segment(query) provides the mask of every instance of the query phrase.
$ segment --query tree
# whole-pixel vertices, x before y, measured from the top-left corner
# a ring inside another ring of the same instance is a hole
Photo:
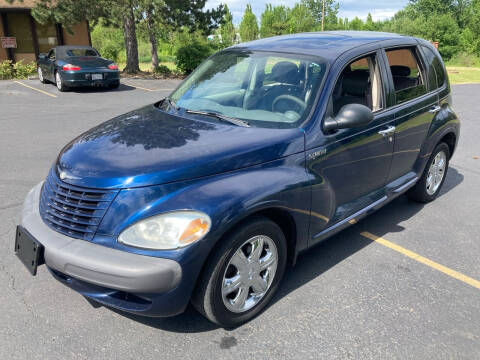
[[[363,21],[360,18],[356,17],[354,19],[349,22],[349,29],[352,30],[362,30],[364,25]]]
[[[154,69],[158,67],[157,39],[160,32],[164,31],[174,31],[182,28],[186,28],[191,32],[200,31],[207,35],[213,30],[217,28],[224,15],[224,6],[220,5],[215,9],[204,11],[206,0],[188,1],[190,0],[135,0],[139,3],[136,8],[137,18],[145,23],[149,40],[151,44],[152,64]]]
[[[235,40],[236,36],[236,34],[235,29],[233,23],[233,17],[227,5],[225,3],[224,9],[225,13],[224,15],[222,24],[220,28],[220,32],[222,40],[223,45],[226,47],[232,46]]]
[[[316,23],[314,18],[308,8],[303,4],[297,3],[291,10],[289,14],[289,33],[309,32],[315,30]]]
[[[371,13],[368,13],[366,21],[363,27],[364,30],[369,31],[374,31],[376,30],[376,26],[373,20]]]
[[[325,30],[330,30],[335,28],[337,24],[337,17],[339,8],[339,4],[334,0],[302,0],[302,4],[304,4],[311,12],[316,22],[318,27],[320,28],[323,20]],[[322,15],[325,13],[325,16]]]
[[[254,15],[250,4],[247,4],[246,9],[241,22],[240,27],[240,34],[242,41],[250,41],[254,40],[258,38],[259,32],[257,20],[255,15]]]
[[[261,16],[261,20],[260,35],[262,38],[285,34],[288,33],[289,28],[288,24],[289,14],[289,9],[284,6],[272,6],[271,4],[267,4],[265,9]]]

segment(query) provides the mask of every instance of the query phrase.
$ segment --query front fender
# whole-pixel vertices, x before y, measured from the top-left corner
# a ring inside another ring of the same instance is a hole
[[[145,255],[170,258],[180,261],[194,250],[196,257],[201,253],[208,254],[216,242],[234,225],[246,217],[258,211],[270,208],[278,208],[288,212],[294,220],[297,227],[297,234],[305,236],[298,236],[297,243],[300,248],[306,247],[310,209],[310,181],[304,167],[304,153],[302,152],[269,163],[198,179],[155,186],[121,190],[107,212],[100,225],[93,241],[113,248]],[[119,243],[115,240],[123,230],[140,220],[163,213],[177,210],[194,210],[201,211],[209,215],[212,221],[212,230],[203,240],[186,248],[168,251],[148,250],[129,247]]]

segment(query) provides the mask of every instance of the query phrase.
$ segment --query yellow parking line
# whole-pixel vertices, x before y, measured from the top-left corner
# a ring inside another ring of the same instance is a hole
[[[28,88],[32,89],[49,96],[56,98],[58,96],[37,88],[30,86],[19,81],[13,81],[16,83]]]
[[[362,232],[361,235],[384,246],[389,248],[402,254],[408,257],[454,278],[474,287],[480,290],[480,281],[474,279],[456,271],[437,263],[422,256],[412,251],[402,247],[387,240],[372,234],[368,232]]]

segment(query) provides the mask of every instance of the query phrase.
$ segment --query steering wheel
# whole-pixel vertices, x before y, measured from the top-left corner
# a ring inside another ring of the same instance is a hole
[[[272,105],[272,112],[275,112],[275,107],[278,102],[282,100],[289,100],[295,103],[299,106],[301,107],[301,111],[303,112],[306,108],[307,107],[306,103],[297,97],[290,95],[281,95],[277,97],[276,97],[273,102]]]

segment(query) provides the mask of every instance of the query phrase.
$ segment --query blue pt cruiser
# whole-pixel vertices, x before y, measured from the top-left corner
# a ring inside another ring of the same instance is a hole
[[[233,46],[207,59],[166,99],[109,120],[74,139],[60,153],[45,181],[33,188],[27,196],[16,235],[15,252],[33,274],[43,262],[55,278],[91,300],[121,310],[147,316],[170,316],[183,312],[190,301],[207,319],[229,328],[248,321],[263,310],[278,289],[288,263],[295,264],[297,255],[369,214],[404,193],[416,201],[429,202],[439,196],[459,135],[459,121],[451,107],[450,85],[440,55],[432,45],[424,40],[384,33],[326,32],[275,37]]]

